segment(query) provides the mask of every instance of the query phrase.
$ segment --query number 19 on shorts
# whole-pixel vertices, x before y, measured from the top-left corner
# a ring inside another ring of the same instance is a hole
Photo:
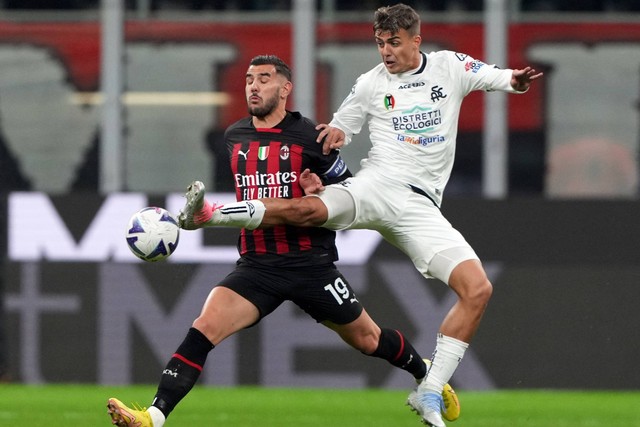
[[[349,300],[350,294],[350,290],[346,283],[339,276],[334,282],[334,283],[326,285],[323,289],[330,292],[339,305],[342,305],[345,301]],[[354,295],[350,302],[358,301],[357,300]]]

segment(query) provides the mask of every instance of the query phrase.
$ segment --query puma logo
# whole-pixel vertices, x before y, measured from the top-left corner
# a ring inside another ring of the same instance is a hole
[[[243,156],[243,157],[246,162],[248,154],[250,150],[251,149],[247,149],[246,152],[241,151],[243,150],[238,150],[238,154],[242,156]]]

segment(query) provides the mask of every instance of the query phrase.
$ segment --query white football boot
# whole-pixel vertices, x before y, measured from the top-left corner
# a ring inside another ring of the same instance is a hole
[[[180,228],[187,230],[195,230],[201,228],[211,220],[215,206],[213,207],[204,199],[205,191],[205,185],[199,181],[194,181],[189,186],[185,194],[186,202],[184,206],[178,215],[178,221]]]

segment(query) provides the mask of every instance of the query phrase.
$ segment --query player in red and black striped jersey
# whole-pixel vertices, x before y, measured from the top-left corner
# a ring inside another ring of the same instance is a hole
[[[280,198],[302,197],[304,193],[299,183],[302,172],[307,169],[317,174],[325,184],[336,183],[352,175],[336,150],[325,156],[322,152],[322,146],[315,142],[319,132],[315,128],[315,124],[299,113],[287,111],[284,118],[276,126],[268,128],[255,127],[252,116],[241,120],[230,126],[225,133],[224,140],[231,155],[231,167],[234,177],[237,201],[267,197]],[[282,225],[271,228],[251,230],[242,229],[239,240],[238,249],[242,258],[258,264],[274,267],[300,267],[331,264],[338,259],[334,231],[316,227],[300,227]]]
[[[201,313],[164,369],[154,400],[147,410],[129,408],[116,398],[109,399],[108,408],[113,424],[123,427],[163,427],[166,418],[197,381],[209,352],[228,336],[257,323],[285,301],[292,301],[318,322],[333,330],[347,343],[364,354],[384,359],[411,374],[419,382],[426,374],[426,364],[402,333],[396,330],[379,327],[363,308],[348,282],[334,264],[338,257],[335,241],[335,232],[327,229],[279,226],[271,229],[259,230],[242,229],[239,241],[240,258],[235,269],[214,288],[205,302]],[[327,156],[322,154],[322,145],[315,143],[319,133],[314,123],[297,113],[287,111],[285,105],[292,88],[290,68],[276,56],[258,56],[252,60],[246,75],[246,94],[250,117],[239,121],[228,128],[224,139],[229,150],[238,201],[263,197],[292,198],[304,195],[299,181],[307,169],[316,174],[327,184],[338,182],[351,175],[337,151]],[[199,199],[201,215],[196,221],[204,224],[214,208],[206,205],[202,193]],[[246,203],[244,209],[251,209],[251,205]]]

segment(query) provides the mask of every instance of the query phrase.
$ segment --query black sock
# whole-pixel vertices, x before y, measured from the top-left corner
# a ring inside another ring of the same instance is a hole
[[[398,367],[412,374],[417,379],[422,379],[426,374],[426,365],[421,357],[408,340],[397,330],[382,328],[382,330],[377,350],[370,356],[382,358],[386,360],[394,366]]]
[[[162,374],[156,394],[154,399],[152,405],[156,407],[167,417],[179,402],[183,398],[187,395],[194,385],[199,377],[202,370],[208,354],[215,347],[201,332],[194,328],[190,328],[185,338],[172,357],[166,366]]]

